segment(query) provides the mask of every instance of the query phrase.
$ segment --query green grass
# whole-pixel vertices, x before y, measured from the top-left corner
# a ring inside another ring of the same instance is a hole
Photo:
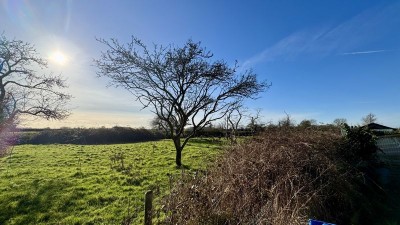
[[[133,217],[133,224],[142,223],[144,192],[149,189],[156,190],[156,197],[155,204],[169,189],[169,176],[180,173],[180,170],[175,168],[175,151],[171,140],[163,140],[163,141],[113,145],[27,145],[15,146],[11,156],[0,159],[0,224],[120,224],[125,218]],[[193,170],[204,169],[208,163],[213,161],[221,148],[221,143],[208,140],[193,139],[183,151],[183,162],[186,169]],[[122,166],[121,155],[124,161]]]

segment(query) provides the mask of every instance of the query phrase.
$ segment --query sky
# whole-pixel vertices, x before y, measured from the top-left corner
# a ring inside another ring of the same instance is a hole
[[[144,1],[132,0],[0,0],[0,31],[9,39],[13,38],[34,44],[41,56],[49,59],[49,70],[63,75],[69,83],[68,93],[74,96],[70,103],[71,117],[62,121],[50,121],[28,118],[21,121],[22,127],[110,127],[115,126],[148,127],[153,116],[149,110],[142,107],[128,91],[107,86],[109,80],[97,77],[93,59],[99,58],[101,52],[107,49],[95,38],[115,38],[125,44],[133,35],[149,45],[156,44],[181,46],[189,39],[199,42],[214,54],[215,61],[221,59],[233,64],[237,59],[241,70],[253,69],[259,79],[273,83],[271,88],[254,100],[246,101],[246,105],[253,114],[256,109],[261,109],[262,120],[276,122],[287,114],[298,123],[305,119],[314,119],[321,123],[330,123],[336,118],[346,118],[351,125],[360,124],[363,116],[372,113],[376,115],[379,123],[393,127],[400,127],[400,1],[353,0],[349,1],[321,0],[276,0],[222,1],[148,0]]]

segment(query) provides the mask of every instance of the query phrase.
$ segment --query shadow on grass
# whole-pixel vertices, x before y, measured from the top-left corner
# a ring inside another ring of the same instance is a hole
[[[13,194],[4,195],[0,200],[0,224],[6,224],[12,222],[14,224],[28,224],[45,223],[50,220],[54,220],[55,214],[60,210],[65,211],[69,208],[68,203],[71,207],[75,199],[83,196],[75,195],[69,195],[68,197],[64,195],[66,188],[70,187],[71,183],[61,180],[51,180],[43,182],[43,181],[34,180],[29,187],[25,187],[19,192],[13,192]]]
[[[175,168],[177,169],[184,170],[190,170],[192,167],[189,165],[182,164],[181,166],[177,166],[176,164]]]

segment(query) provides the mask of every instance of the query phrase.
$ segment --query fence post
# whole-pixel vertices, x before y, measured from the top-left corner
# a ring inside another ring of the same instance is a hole
[[[145,193],[145,213],[144,224],[147,225],[152,225],[152,207],[153,195],[153,191],[150,190]]]

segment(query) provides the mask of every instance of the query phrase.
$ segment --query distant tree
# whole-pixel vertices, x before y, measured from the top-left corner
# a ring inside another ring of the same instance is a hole
[[[237,133],[238,129],[246,111],[246,108],[244,107],[240,104],[236,105],[238,106],[232,108],[227,114],[226,116],[226,120],[228,127],[229,130],[230,128],[230,139],[232,143],[236,143],[237,141]]]
[[[249,123],[246,128],[250,130],[252,134],[255,134],[260,131],[264,129],[266,125],[261,122],[261,109],[256,109],[256,110],[255,114],[251,114],[248,116],[250,119]]]
[[[306,120],[302,120],[299,124],[298,126],[301,127],[309,127],[317,125],[317,121],[314,119],[304,119]]]
[[[127,45],[121,44],[115,39],[110,40],[98,39],[98,41],[107,46],[108,50],[102,53],[100,59],[94,61],[99,70],[97,75],[111,78],[111,83],[117,87],[123,87],[129,91],[146,107],[150,107],[152,112],[161,120],[165,122],[176,149],[176,164],[179,168],[182,164],[181,159],[182,151],[189,140],[199,130],[211,122],[223,118],[239,102],[247,98],[253,98],[270,86],[266,83],[258,81],[255,74],[250,70],[239,73],[237,64],[232,67],[223,61],[210,61],[213,55],[199,44],[190,40],[182,47],[171,46],[166,47],[155,45],[152,51],[137,38],[133,38]],[[183,134],[186,126],[193,127],[185,137]]]
[[[47,68],[47,61],[38,55],[33,45],[19,40],[8,40],[2,33],[0,36],[0,132],[1,132],[13,125],[16,119],[20,115],[30,115],[47,119],[63,119],[70,113],[65,107],[71,96],[60,91],[61,89],[66,88],[65,81],[60,76],[51,74],[47,75],[38,73],[36,70]]]
[[[369,114],[362,118],[363,125],[368,125],[366,124],[374,123],[378,120],[377,119],[376,115],[375,115],[371,113],[369,113]]]
[[[286,116],[280,120],[278,122],[278,126],[281,127],[291,127],[295,125],[295,122],[294,121],[289,114],[285,112]]]
[[[347,124],[347,119],[343,118],[336,118],[335,120],[334,118],[333,124],[336,126],[344,126],[342,125]]]

